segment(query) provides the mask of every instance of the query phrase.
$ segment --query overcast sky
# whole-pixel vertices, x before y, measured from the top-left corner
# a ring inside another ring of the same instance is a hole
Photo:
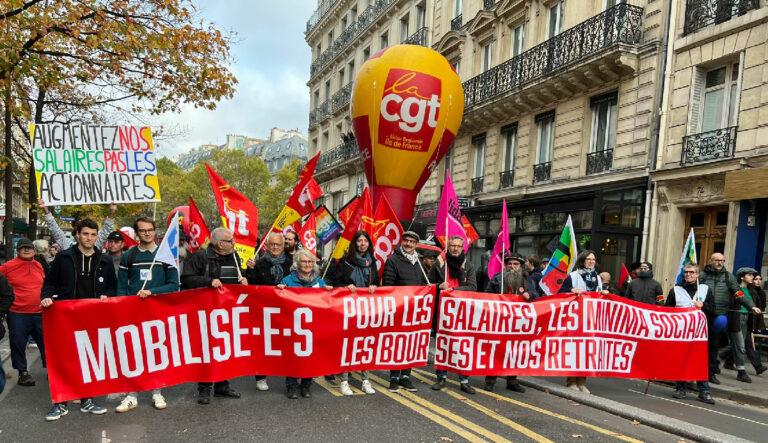
[[[311,50],[304,40],[305,23],[313,12],[316,2],[312,0],[197,0],[202,18],[214,22],[221,30],[237,32],[237,41],[231,49],[235,61],[231,68],[239,82],[233,99],[220,102],[216,110],[212,111],[187,107],[179,114],[164,115],[159,123],[184,130],[184,135],[158,143],[160,155],[172,157],[205,143],[223,144],[227,134],[233,133],[266,138],[271,127],[298,128],[306,135],[308,123],[309,92],[306,83],[308,79]]]

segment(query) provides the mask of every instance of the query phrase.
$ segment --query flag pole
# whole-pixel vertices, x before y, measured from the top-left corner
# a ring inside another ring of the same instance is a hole
[[[445,234],[444,257],[444,282],[447,283],[448,281],[448,265],[447,267],[448,248],[449,239],[448,232],[449,232],[448,225],[448,211],[446,211],[445,224]]]

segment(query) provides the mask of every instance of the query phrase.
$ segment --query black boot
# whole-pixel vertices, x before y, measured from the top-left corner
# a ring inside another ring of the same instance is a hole
[[[758,376],[765,372],[768,368],[764,365],[760,364],[760,365],[755,367],[756,373]]]
[[[31,387],[36,385],[36,382],[35,382],[27,371],[20,371],[19,374],[19,378],[17,384],[21,386]]]
[[[222,397],[229,398],[238,399],[242,396],[238,392],[228,386],[224,387],[226,388],[216,389],[214,391],[214,396],[217,397]]]
[[[437,380],[431,387],[432,390],[440,391],[441,390],[445,387],[446,383],[446,379],[442,377],[438,377]]]
[[[298,399],[299,395],[298,394],[298,386],[292,385],[294,386],[287,386],[286,391],[286,395],[288,399]]]
[[[737,374],[737,380],[746,383],[751,383],[752,381],[750,377],[748,375],[745,370],[739,370]]]
[[[210,404],[211,398],[211,387],[207,387],[203,388],[199,387],[198,390],[198,396],[197,403],[202,405],[206,405]]]
[[[301,386],[300,389],[300,394],[302,398],[311,398],[311,393],[310,386]]]
[[[525,392],[525,388],[516,380],[512,381],[507,381],[506,388],[506,389],[510,390],[514,392],[523,393]]]
[[[486,380],[484,384],[483,388],[485,391],[492,392],[494,389],[495,383],[495,379],[494,381],[490,381]]]
[[[720,381],[715,374],[712,374],[709,378],[709,383],[716,384],[718,385],[722,383]]]

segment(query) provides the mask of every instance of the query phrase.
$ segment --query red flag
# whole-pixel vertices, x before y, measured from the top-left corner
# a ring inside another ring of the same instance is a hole
[[[384,265],[386,261],[394,251],[395,247],[399,244],[404,231],[394,211],[388,201],[386,195],[382,195],[376,210],[376,214],[371,225],[373,233],[370,235],[374,244],[374,254],[378,271],[380,277],[383,272]]]
[[[319,158],[320,152],[319,152],[305,164],[299,176],[299,179],[291,195],[272,226],[272,230],[281,231],[287,226],[300,219],[314,210],[313,200],[323,194],[317,183],[311,184],[314,180],[313,175]]]
[[[335,259],[340,259],[347,250],[355,233],[360,229],[365,207],[370,207],[370,194],[367,186],[364,190],[362,195],[359,200],[353,213],[345,224],[344,230],[342,234],[339,238],[333,251],[332,258]]]
[[[241,260],[241,267],[245,267],[247,261],[255,255],[255,247],[258,236],[258,210],[254,204],[239,191],[232,187],[206,163],[206,167],[222,221],[222,225],[232,230],[234,234],[235,246]]]
[[[188,240],[188,252],[191,254],[195,252],[200,248],[205,248],[210,240],[210,232],[203,217],[191,196],[190,195],[189,208],[189,218],[185,234]]]
[[[620,291],[625,282],[629,279],[630,275],[630,274],[627,268],[623,262],[621,265],[620,274],[618,280],[618,288]]]
[[[338,220],[345,226],[354,214],[356,210],[360,200],[360,196],[355,196],[340,209],[338,213]]]
[[[306,249],[316,255],[317,244],[316,223],[316,215],[314,211],[297,233],[299,240],[304,247]]]
[[[479,235],[469,220],[466,215],[462,215],[461,219],[468,241],[469,246],[479,239]]]

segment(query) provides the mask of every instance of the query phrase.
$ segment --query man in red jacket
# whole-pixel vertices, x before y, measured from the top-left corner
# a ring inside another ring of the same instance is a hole
[[[43,268],[39,262],[35,260],[35,251],[32,241],[22,237],[17,244],[17,257],[0,266],[0,271],[6,278],[13,289],[15,297],[7,318],[12,365],[19,373],[18,386],[34,386],[35,382],[28,372],[26,354],[27,341],[30,334],[38,346],[42,359],[44,368],[46,364],[42,328],[41,291],[45,276]]]

